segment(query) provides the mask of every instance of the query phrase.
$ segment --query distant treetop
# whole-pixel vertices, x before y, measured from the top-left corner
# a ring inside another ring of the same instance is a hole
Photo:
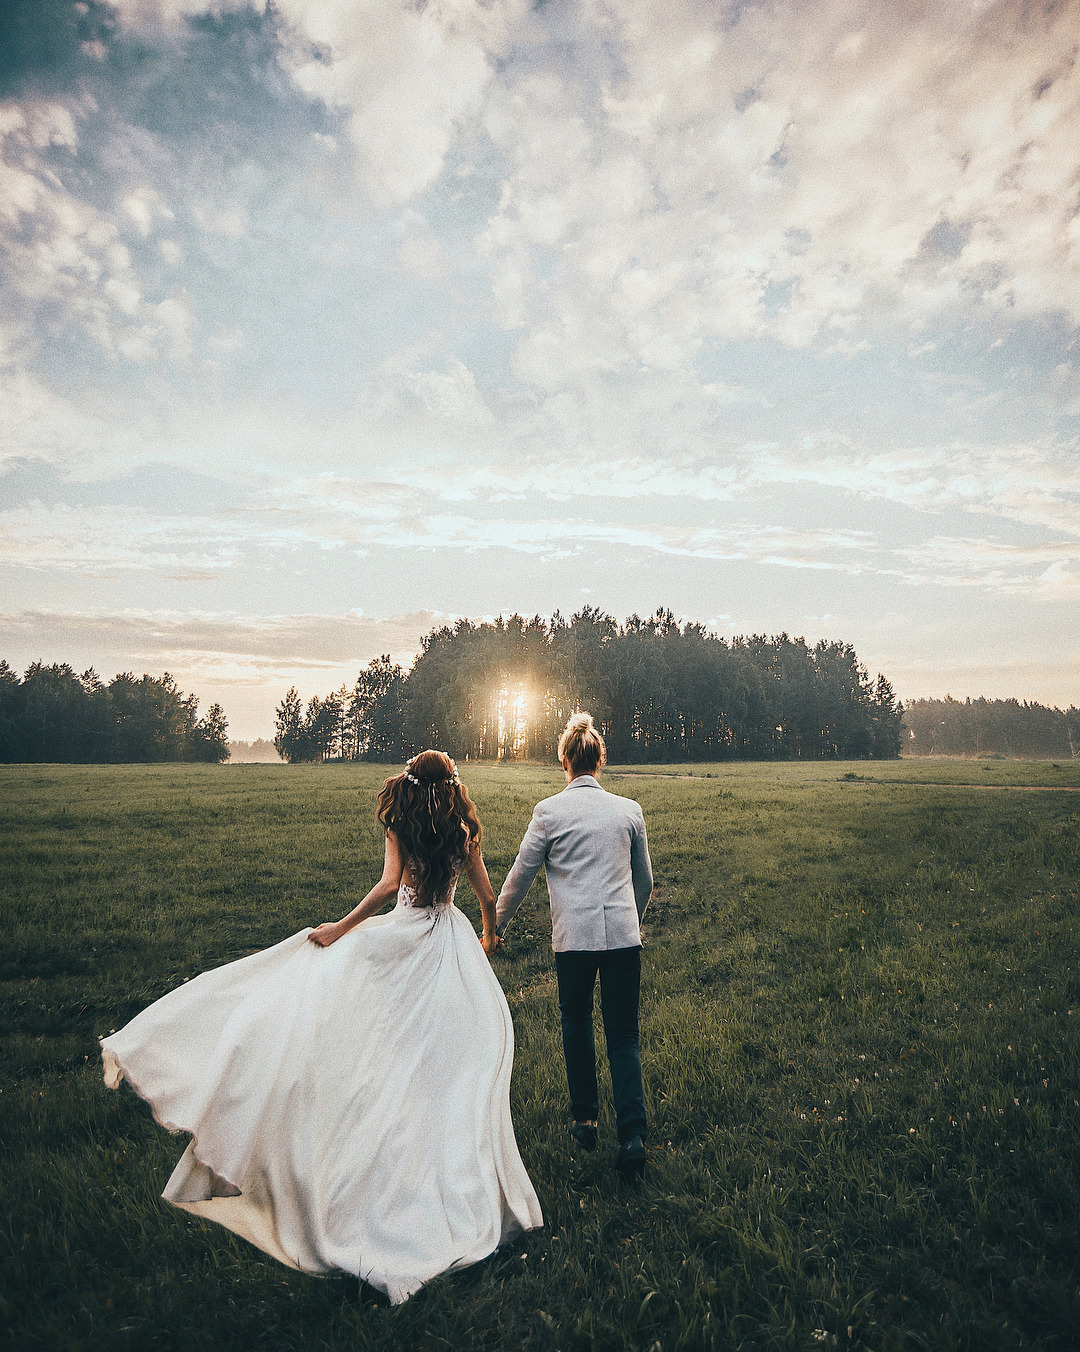
[[[903,750],[907,755],[944,755],[973,757],[991,755],[1063,760],[1080,756],[1080,709],[1071,706],[1067,711],[1017,699],[968,699],[961,701],[946,695],[944,700],[922,699],[909,702],[905,708]]]
[[[6,661],[0,661],[0,762],[65,762],[88,763],[190,761],[219,762],[228,758],[227,723],[221,706],[215,703],[200,720],[197,697],[180,692],[171,674],[158,677],[120,673],[105,685],[92,668],[79,675],[68,664],[32,664],[21,679]]]

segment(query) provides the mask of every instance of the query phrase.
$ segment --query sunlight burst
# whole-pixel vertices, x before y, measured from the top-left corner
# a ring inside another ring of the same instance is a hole
[[[498,755],[500,759],[517,757],[525,754],[527,747],[528,709],[529,702],[527,693],[523,685],[506,686],[500,690],[497,699],[498,729]]]

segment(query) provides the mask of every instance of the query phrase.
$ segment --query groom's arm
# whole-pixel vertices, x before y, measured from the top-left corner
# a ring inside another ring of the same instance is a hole
[[[643,917],[653,891],[653,876],[643,816],[639,808],[631,839],[631,867],[634,892],[639,921]]]
[[[533,815],[520,847],[513,866],[506,878],[501,889],[496,908],[496,931],[501,937],[535,879],[547,855],[548,843],[540,812],[539,805]]]

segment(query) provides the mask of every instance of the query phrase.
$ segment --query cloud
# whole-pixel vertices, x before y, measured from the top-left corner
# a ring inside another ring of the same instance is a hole
[[[500,207],[483,234],[503,323],[521,331],[516,370],[522,379],[547,392],[591,380],[599,370],[615,377],[683,368],[706,341],[771,337],[788,346],[854,351],[886,326],[910,329],[982,311],[1008,323],[1020,314],[1059,312],[1080,321],[1078,179],[1080,164],[1080,68],[1073,59],[1077,4],[1034,9],[1015,0],[986,6],[847,3],[766,4],[706,7],[690,1],[621,0],[588,8],[599,41],[586,68],[547,68],[499,82],[487,102],[487,126],[508,164]]]
[[[855,531],[800,531],[749,522],[729,529],[651,524],[639,526],[599,522],[580,516],[535,520],[488,520],[426,512],[422,517],[402,518],[386,538],[378,541],[379,546],[415,549],[464,549],[472,551],[499,548],[546,555],[572,553],[589,544],[716,560],[748,559],[781,566],[860,569],[859,562],[848,564],[836,557],[871,548],[875,543],[870,535]]]
[[[122,0],[114,29],[102,29],[110,59],[82,68],[69,98],[14,106],[13,117],[54,123],[53,135],[10,128],[6,201],[20,222],[9,255],[9,345],[25,347],[53,318],[79,327],[110,356],[137,363],[266,365],[271,349],[304,341],[295,323],[252,342],[266,315],[236,315],[206,278],[207,265],[229,278],[234,300],[269,285],[261,231],[302,204],[345,205],[342,173],[359,175],[402,286],[469,287],[458,303],[491,305],[512,346],[511,367],[497,395],[473,353],[454,352],[446,334],[408,337],[402,351],[427,346],[426,364],[398,374],[410,435],[449,439],[485,428],[524,452],[543,445],[623,455],[644,443],[662,457],[722,435],[732,416],[769,399],[756,384],[698,372],[703,355],[736,340],[845,353],[899,331],[914,349],[934,350],[927,326],[1056,312],[1078,322],[1080,75],[1067,56],[1077,0],[1041,13],[1010,0],[987,7],[874,6],[866,0],[704,7],[692,0],[528,7],[523,0],[442,0],[435,4],[286,0],[271,11],[192,0]],[[327,224],[316,210],[288,265],[298,277]],[[135,58],[142,77],[174,114],[160,117],[113,57]],[[385,396],[387,364],[381,354],[366,381],[365,410]],[[1070,368],[1046,393],[1063,408],[1080,399]],[[467,176],[484,179],[488,207],[460,205]],[[408,326],[403,311],[379,295],[387,329]],[[183,59],[183,90],[169,73]]]
[[[1080,552],[1073,481],[1037,454],[984,462],[985,447],[957,450],[952,463],[919,452],[870,458],[772,447],[738,461],[540,461],[522,466],[468,467],[452,459],[390,470],[380,479],[331,472],[244,486],[161,466],[140,476],[86,485],[25,467],[13,473],[9,507],[0,513],[0,561],[10,566],[97,578],[150,575],[179,579],[208,579],[319,551],[473,553],[497,549],[546,558],[567,558],[589,547],[603,552],[735,561],[891,578],[902,584],[979,587],[1005,595],[1026,592],[1051,601],[1074,592]],[[831,509],[831,523],[810,526],[796,493],[805,486],[843,489],[844,495],[915,510],[923,524],[891,520]],[[943,533],[939,521],[961,522],[961,513],[1019,521],[1022,535]],[[1063,522],[1072,538],[1031,538],[1030,523],[1061,533]],[[791,521],[780,525],[777,491],[789,495]],[[637,503],[631,521],[620,504]],[[712,519],[723,506],[725,521]]]
[[[156,190],[144,186],[135,189],[121,201],[120,206],[132,220],[141,236],[149,237],[158,220],[171,221],[175,219],[174,213],[164,202]]]
[[[918,581],[931,580],[943,585],[984,587],[1012,595],[1038,595],[1046,599],[1066,599],[1080,597],[1080,540],[1019,544],[987,538],[960,538],[936,536],[905,552],[919,571]]]
[[[411,375],[410,382],[412,388],[433,415],[457,423],[489,427],[496,421],[479,393],[472,372],[459,360],[451,359],[444,370],[429,370]]]
[[[806,444],[761,448],[747,477],[760,483],[811,483],[881,499],[929,513],[953,506],[1080,537],[1080,467],[1070,446],[959,444],[903,448],[877,453],[835,438],[809,438]]]
[[[345,132],[355,151],[354,167],[364,190],[381,203],[403,203],[430,185],[441,173],[454,140],[466,121],[475,117],[493,75],[493,59],[506,49],[509,35],[529,13],[524,0],[497,0],[490,5],[467,0],[441,0],[422,6],[391,0],[334,0],[314,6],[306,0],[280,0],[274,9],[286,25],[279,60],[302,93],[342,112]],[[162,27],[181,37],[186,19],[222,9],[203,0],[117,0],[121,22],[138,33],[151,34]],[[224,8],[243,9],[241,0]]]
[[[253,355],[237,342],[237,306],[254,277],[261,302],[257,329],[267,332],[266,221],[295,215],[299,204],[316,216],[343,196],[326,149],[338,127],[334,115],[295,85],[282,67],[286,21],[274,7],[258,14],[250,5],[201,6],[137,5],[106,22],[104,5],[78,6],[104,54],[90,60],[65,36],[62,53],[42,66],[38,58],[54,43],[58,5],[15,2],[24,9],[18,31],[26,38],[3,73],[13,96],[0,104],[0,285],[3,295],[0,361],[49,381],[55,391],[112,385],[126,396],[151,390],[151,402],[160,402],[165,378],[170,397],[195,390],[205,399],[207,378],[229,363],[249,363]],[[298,234],[300,252],[319,245]]]
[[[182,365],[191,359],[193,316],[187,297],[178,289],[157,299],[144,296],[144,283],[118,223],[65,189],[57,172],[58,161],[68,160],[79,152],[79,135],[75,117],[68,107],[54,102],[7,104],[0,105],[0,263],[8,303],[6,325],[17,334],[23,347],[32,341],[33,326],[54,319],[80,329],[109,355],[145,363],[163,356]],[[145,187],[126,198],[121,212],[133,234],[148,235],[156,216],[172,217],[154,190]]]
[[[384,203],[405,203],[436,184],[455,150],[482,128],[503,164],[501,199],[481,238],[502,323],[523,330],[515,364],[521,378],[544,389],[559,388],[575,374],[677,371],[713,338],[772,336],[785,344],[855,350],[883,322],[918,330],[933,317],[984,309],[1004,317],[1053,311],[1078,321],[1080,69],[1071,55],[1079,11],[1075,2],[1040,8],[1009,0],[986,6],[875,5],[868,0],[702,7],[696,0],[618,0],[530,11],[524,0],[430,4],[281,1],[278,62],[301,93],[339,111],[365,191]],[[120,21],[141,32],[212,10],[196,0],[121,0]],[[402,256],[406,267],[431,269],[430,253],[414,241]]]
[[[0,516],[0,562],[31,569],[48,569],[100,577],[133,572],[153,573],[171,577],[197,578],[234,565],[246,534],[226,519],[168,516],[132,509],[120,519],[111,507],[65,507],[56,505],[9,510]]]
[[[667,459],[639,456],[616,458],[585,454],[574,457],[511,457],[478,465],[436,461],[420,466],[399,466],[394,473],[395,482],[421,490],[442,502],[472,500],[486,502],[532,499],[578,502],[606,499],[688,498],[701,502],[725,502],[745,494],[744,474],[729,459],[719,463],[715,457]]]
[[[874,536],[853,529],[799,530],[748,521],[723,528],[646,521],[637,525],[590,519],[576,498],[563,516],[449,511],[419,493],[397,485],[347,484],[320,479],[309,485],[294,483],[254,497],[246,508],[167,513],[129,506],[121,515],[109,506],[34,505],[12,508],[0,515],[0,564],[101,578],[143,574],[192,580],[247,567],[256,553],[284,556],[303,550],[347,548],[361,554],[371,551],[484,551],[500,549],[549,557],[566,556],[589,545],[706,559],[746,559],[774,565],[860,571],[869,565],[863,554],[880,551]]]
[[[71,654],[60,660],[79,661],[77,654],[91,652],[126,654],[133,660],[157,662],[179,659],[188,667],[196,657],[212,664],[232,660],[250,664],[253,679],[262,679],[259,671],[303,666],[336,668],[349,663],[364,663],[385,652],[415,654],[421,637],[441,620],[435,612],[423,611],[380,619],[359,614],[254,616],[184,612],[63,613],[45,610],[26,610],[0,616],[0,631],[7,648],[31,649],[44,642],[51,651]]]

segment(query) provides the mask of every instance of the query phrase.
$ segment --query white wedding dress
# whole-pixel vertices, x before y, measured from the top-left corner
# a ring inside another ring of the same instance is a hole
[[[400,1303],[440,1273],[485,1259],[509,1236],[543,1225],[539,1203],[516,1146],[509,1106],[514,1034],[506,999],[469,921],[453,904],[453,891],[434,908],[418,907],[413,889],[402,885],[394,911],[369,918],[325,949],[309,942],[307,928],[269,949],[202,974],[157,1001],[101,1043],[106,1083],[114,1089],[125,1076],[166,1128],[193,1136],[162,1194],[175,1206],[223,1224],[287,1265],[312,1274],[353,1273]]]

